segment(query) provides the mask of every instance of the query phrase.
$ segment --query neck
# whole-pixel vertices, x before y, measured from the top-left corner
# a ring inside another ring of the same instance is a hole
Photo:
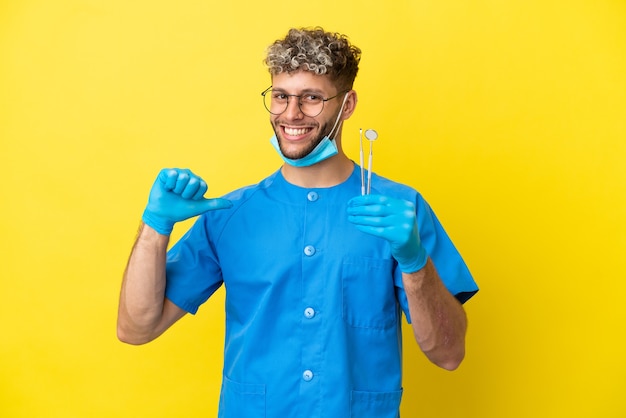
[[[340,150],[338,154],[311,166],[305,167],[296,167],[288,164],[284,164],[281,169],[282,174],[286,181],[297,186],[308,188],[326,188],[335,186],[344,182],[352,173],[354,169],[354,165],[350,159]]]

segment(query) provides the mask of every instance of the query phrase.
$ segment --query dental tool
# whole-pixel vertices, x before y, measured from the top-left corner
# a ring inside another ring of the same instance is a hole
[[[365,195],[365,184],[364,167],[364,163],[363,142],[363,129],[361,128],[359,129],[360,135],[359,141],[360,143],[360,160],[361,182],[361,196]]]
[[[373,142],[379,137],[376,131],[372,129],[367,129],[365,132],[365,136],[369,143],[369,150],[367,184],[367,188],[365,183],[364,164],[363,139],[362,141],[363,134],[363,130],[360,128],[360,157],[361,179],[361,195],[371,194],[372,158],[373,160]]]

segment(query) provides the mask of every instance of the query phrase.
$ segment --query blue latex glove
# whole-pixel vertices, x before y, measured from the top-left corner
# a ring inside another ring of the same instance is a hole
[[[397,261],[402,272],[409,273],[415,272],[423,268],[427,261],[427,254],[420,241],[416,219],[416,213],[414,204],[408,201],[377,195],[365,195],[353,198],[348,203],[348,220],[356,226],[360,231],[385,239],[390,243],[392,255]]]
[[[175,223],[201,214],[211,210],[223,209],[232,207],[232,203],[226,199],[206,199],[202,196],[207,190],[207,185],[202,179],[186,169],[162,169],[152,187],[149,197],[147,206],[142,217],[143,222],[151,227],[161,234],[166,235],[170,234]]]

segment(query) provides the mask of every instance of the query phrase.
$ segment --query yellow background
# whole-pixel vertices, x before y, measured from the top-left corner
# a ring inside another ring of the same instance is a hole
[[[187,317],[156,342],[138,348],[121,344],[115,338],[116,305],[121,277],[153,178],[162,166],[189,167],[207,179],[212,197],[259,180],[281,164],[268,142],[271,132],[259,93],[271,83],[262,62],[265,47],[292,26],[315,25],[346,33],[364,52],[356,87],[361,99],[355,116],[345,125],[344,140],[349,155],[358,159],[358,127],[378,130],[374,161],[375,171],[418,188],[434,208],[467,261],[482,290],[466,306],[470,321],[466,362],[453,374],[429,365],[405,331],[405,392],[402,409],[404,417],[626,417],[625,307],[626,276],[626,3],[622,0],[476,0],[257,2],[110,0],[7,0],[0,2],[0,290],[0,417],[215,417],[221,372],[223,325],[222,291],[193,317]],[[189,224],[175,229],[178,238]]]

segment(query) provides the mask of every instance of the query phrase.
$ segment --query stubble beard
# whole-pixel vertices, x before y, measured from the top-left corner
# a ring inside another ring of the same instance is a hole
[[[276,137],[278,141],[279,148],[282,154],[288,159],[297,160],[305,157],[311,153],[322,141],[324,137],[330,134],[331,127],[330,127],[328,122],[323,125],[317,137],[309,143],[307,147],[300,151],[294,152],[288,152],[283,145],[282,138],[282,132],[280,128],[280,125],[277,120],[276,122],[272,124]]]

